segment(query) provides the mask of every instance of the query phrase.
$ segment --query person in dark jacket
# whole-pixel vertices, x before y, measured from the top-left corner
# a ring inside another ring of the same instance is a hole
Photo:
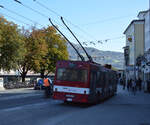
[[[139,77],[139,89],[141,92],[142,88],[142,81]]]
[[[130,84],[130,80],[128,78],[127,83],[127,89],[129,92]]]

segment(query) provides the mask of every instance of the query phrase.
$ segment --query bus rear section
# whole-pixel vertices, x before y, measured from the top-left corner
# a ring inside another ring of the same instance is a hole
[[[57,63],[56,70],[54,85],[53,90],[53,99],[66,101],[75,102],[87,103],[88,101],[88,96],[90,92],[88,80],[88,64],[84,63],[80,61],[61,61]]]

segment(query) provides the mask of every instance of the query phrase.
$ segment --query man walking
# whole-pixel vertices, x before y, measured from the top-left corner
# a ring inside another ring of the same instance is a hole
[[[132,89],[134,96],[136,93],[136,83],[134,79],[132,82]]]
[[[130,84],[130,80],[128,78],[127,83],[127,90],[129,91]]]

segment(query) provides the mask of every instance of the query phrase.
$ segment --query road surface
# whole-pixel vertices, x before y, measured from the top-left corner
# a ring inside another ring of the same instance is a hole
[[[136,93],[136,96],[126,90],[124,92],[119,85],[117,95],[97,105],[87,106],[79,104],[65,104],[61,101],[58,101],[50,99],[45,99],[43,95],[43,91],[28,89],[24,89],[4,91],[0,91],[0,125],[150,125],[150,94],[145,93],[141,92]]]

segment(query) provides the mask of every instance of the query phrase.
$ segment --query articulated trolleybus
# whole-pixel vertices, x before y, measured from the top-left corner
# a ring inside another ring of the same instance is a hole
[[[89,60],[85,61],[83,57],[78,51],[57,27],[53,24],[51,20],[50,21],[53,26],[59,31],[75,50],[80,58],[81,58],[81,61],[58,61],[56,65],[56,71],[54,80],[53,93],[53,99],[67,101],[75,102],[88,103],[95,103],[99,101],[112,96],[116,93],[117,89],[117,76],[116,72],[106,67],[101,65],[94,62],[93,61],[91,57],[86,51],[79,41],[74,35],[64,22],[62,16],[61,19],[64,24],[76,39],[86,54]]]

